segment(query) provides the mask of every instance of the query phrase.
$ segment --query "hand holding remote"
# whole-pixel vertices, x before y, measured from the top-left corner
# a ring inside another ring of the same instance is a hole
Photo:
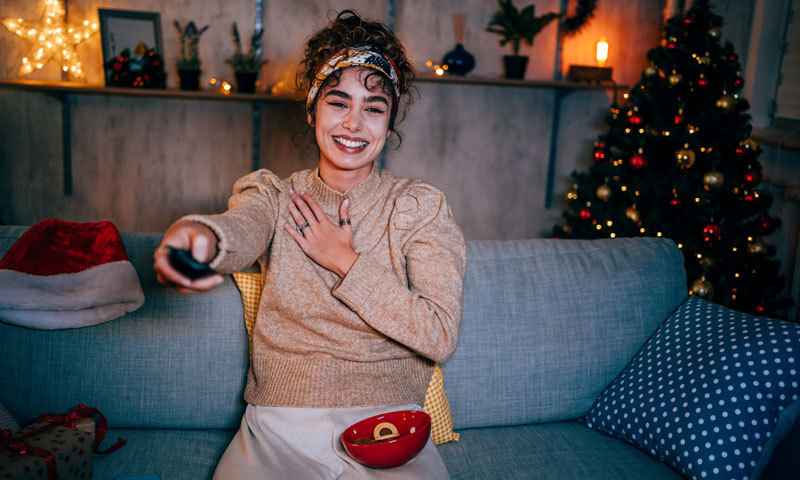
[[[217,253],[217,239],[214,233],[207,227],[197,222],[183,221],[175,224],[168,230],[154,256],[154,266],[159,282],[166,285],[175,285],[182,293],[195,293],[209,290],[222,283],[222,276],[218,274],[208,267],[208,263]]]

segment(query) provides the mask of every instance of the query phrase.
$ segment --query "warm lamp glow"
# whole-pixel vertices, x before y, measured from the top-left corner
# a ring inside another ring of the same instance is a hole
[[[604,36],[596,43],[596,58],[597,62],[600,67],[604,66],[608,58],[608,52],[609,46],[607,41]]]

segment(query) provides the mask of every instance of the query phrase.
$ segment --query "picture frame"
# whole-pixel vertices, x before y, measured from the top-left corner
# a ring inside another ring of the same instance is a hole
[[[105,64],[128,48],[133,56],[140,43],[153,50],[163,56],[162,32],[159,12],[109,9],[98,8],[98,12],[103,58],[101,63]],[[104,74],[105,84],[109,87],[109,71]]]

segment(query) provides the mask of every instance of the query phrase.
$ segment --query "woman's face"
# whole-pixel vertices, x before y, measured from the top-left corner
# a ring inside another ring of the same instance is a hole
[[[378,157],[390,133],[388,128],[391,108],[391,98],[383,92],[381,78],[377,75],[373,75],[367,80],[369,88],[365,87],[364,78],[376,71],[365,67],[351,67],[343,69],[338,84],[334,86],[327,86],[320,91],[316,104],[315,119],[309,114],[308,121],[315,129],[316,140],[320,150],[320,170],[355,173],[359,180],[368,177],[373,160]]]

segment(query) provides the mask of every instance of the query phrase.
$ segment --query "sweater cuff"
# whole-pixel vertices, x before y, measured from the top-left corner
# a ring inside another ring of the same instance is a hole
[[[358,312],[364,305],[380,282],[380,279],[387,275],[386,269],[371,260],[366,253],[361,253],[353,264],[348,272],[342,280],[332,289],[332,295],[343,302],[354,311]]]
[[[217,244],[216,246],[217,252],[214,258],[209,263],[209,267],[216,271],[217,271],[219,266],[224,262],[225,254],[228,250],[228,247],[226,237],[219,225],[209,219],[208,216],[194,214],[185,216],[179,219],[179,221],[189,221],[199,223],[211,229],[217,239]]]

